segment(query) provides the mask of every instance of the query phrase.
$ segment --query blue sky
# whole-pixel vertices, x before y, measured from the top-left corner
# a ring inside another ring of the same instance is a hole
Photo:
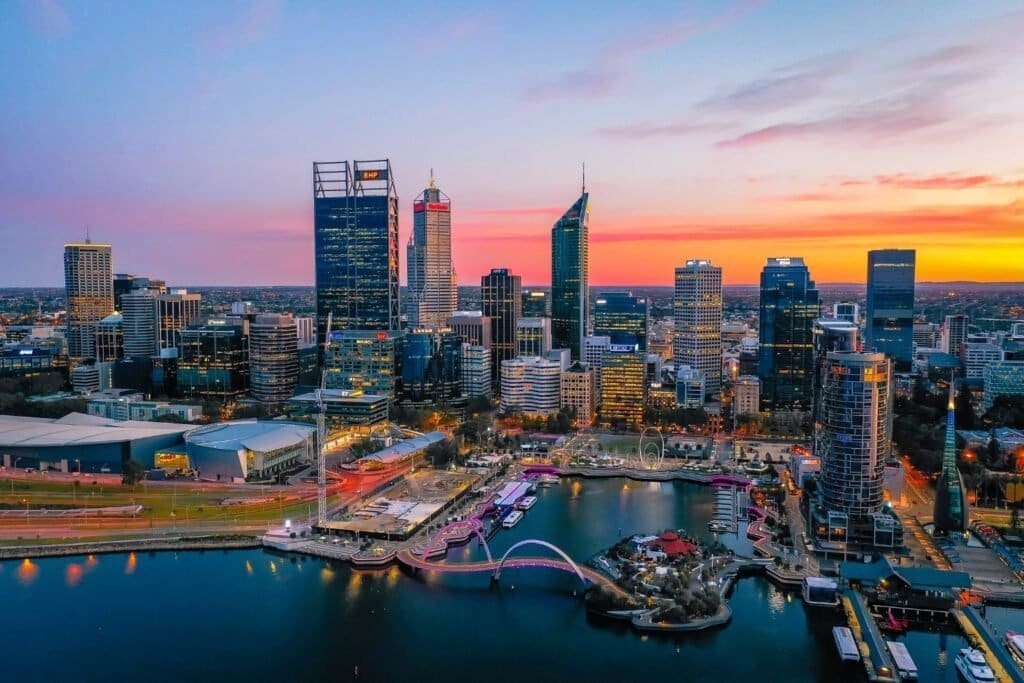
[[[9,254],[0,285],[60,284],[60,244],[85,232],[114,245],[116,268],[182,283],[301,284],[312,281],[311,161],[390,157],[398,180],[405,243],[413,196],[424,186],[430,167],[454,202],[455,262],[462,282],[474,282],[492,266],[510,266],[532,284],[547,280],[549,225],[579,191],[579,164],[586,160],[592,200],[592,281],[601,284],[670,282],[672,263],[707,255],[725,264],[727,282],[751,282],[773,248],[807,256],[819,281],[850,280],[863,272],[863,249],[872,246],[917,246],[923,278],[1024,279],[1022,264],[979,273],[990,260],[972,237],[973,226],[983,228],[986,246],[1024,254],[1020,145],[1024,108],[1024,12],[1017,2],[771,2],[523,3],[488,6],[477,3],[124,2],[39,0],[0,3],[0,230]]]

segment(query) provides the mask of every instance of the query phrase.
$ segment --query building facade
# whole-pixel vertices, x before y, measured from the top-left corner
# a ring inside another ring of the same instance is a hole
[[[461,337],[465,343],[483,347],[490,350],[492,345],[491,337],[492,329],[492,322],[490,317],[482,315],[482,311],[456,311],[446,322],[446,326]]]
[[[838,319],[845,320],[856,325],[859,325],[860,315],[860,305],[854,302],[842,301],[833,303],[833,318]]]
[[[638,351],[646,351],[649,322],[649,303],[646,297],[636,297],[630,292],[606,292],[597,294],[594,303],[593,336],[609,336],[613,345],[634,345]]]
[[[249,346],[249,328],[247,322],[227,319],[212,319],[203,324],[194,324],[181,331],[177,367],[177,390],[185,396],[225,401],[242,398],[250,389]]]
[[[95,338],[95,357],[98,362],[114,362],[124,357],[123,320],[123,316],[119,313],[114,313],[104,318],[98,323]]]
[[[317,340],[324,339],[328,315],[332,313],[334,326],[343,330],[396,330],[400,327],[399,306],[398,200],[389,159],[373,161],[315,162],[313,167],[314,232]]]
[[[465,405],[466,399],[463,393],[461,364],[462,352],[462,342],[458,335],[446,329],[421,328],[409,331],[403,339],[402,350],[401,375],[402,379],[400,397],[404,403],[437,406]]]
[[[552,328],[552,343],[555,348],[569,348],[574,359],[580,359],[584,338],[589,332],[589,194],[584,190],[580,197],[553,226],[551,234],[552,239],[551,302]]]
[[[584,338],[583,362],[589,367],[593,369],[595,375],[596,403],[600,403],[601,393],[601,369],[604,355],[612,344],[609,336],[596,336],[592,335]]]
[[[909,369],[913,359],[913,345],[915,274],[916,251],[904,249],[869,250],[868,260],[865,335],[865,350],[882,352],[893,359],[897,370]]]
[[[250,364],[250,375],[251,391],[254,398],[263,403],[280,406],[292,396],[298,384],[299,372],[298,341],[297,329],[294,318],[289,314],[257,314],[249,326]]]
[[[545,356],[552,347],[551,327],[549,318],[541,317],[524,317],[517,320],[516,339],[516,356]]]
[[[967,340],[969,322],[966,315],[945,315],[942,334],[943,350],[948,354],[960,357],[962,352],[962,345]]]
[[[463,389],[465,394],[469,399],[481,396],[488,398],[493,396],[491,364],[491,350],[482,346],[463,343],[461,349],[461,366]]]
[[[542,317],[551,318],[551,312],[550,301],[547,292],[542,290],[533,289],[531,290],[524,290],[522,294],[522,311],[524,316],[529,317]]]
[[[761,274],[760,289],[758,375],[761,381],[761,396],[762,410],[810,410],[813,402],[813,323],[820,313],[819,293],[802,258],[783,258],[769,258]]]
[[[324,353],[324,363],[327,375],[327,388],[351,391],[357,390],[394,399],[399,378],[403,336],[401,332],[389,331],[344,330],[331,332],[330,342]]]
[[[1019,360],[1013,361],[1003,360],[991,363],[985,366],[982,373],[983,379],[983,395],[982,406],[984,410],[989,410],[994,404],[997,397],[1004,396],[1024,396],[1024,361]]]
[[[407,275],[409,299],[407,309],[409,326],[442,328],[457,306],[457,289],[452,259],[451,204],[450,198],[437,188],[431,172],[429,185],[413,202],[413,224],[407,251]]]
[[[758,377],[751,375],[743,375],[736,378],[732,383],[733,395],[733,401],[732,410],[734,419],[742,415],[757,415],[760,411],[760,381]]]
[[[673,348],[673,360],[676,367],[687,366],[704,373],[705,389],[709,395],[719,393],[721,388],[722,344],[721,334],[722,322],[722,269],[708,260],[689,260],[681,267],[676,268],[673,303],[674,323]]]
[[[114,311],[112,256],[111,246],[106,244],[94,244],[88,241],[81,243],[64,244],[64,274],[66,301],[68,354],[74,364],[87,359],[95,358],[95,336],[99,322]]]
[[[517,322],[522,316],[521,277],[513,274],[506,268],[492,270],[481,279],[481,292],[482,312],[491,322],[492,380],[499,382],[498,374],[504,361],[512,359],[516,356],[516,336]]]
[[[600,422],[614,426],[619,425],[634,429],[642,427],[644,418],[644,409],[647,403],[646,354],[624,349],[618,351],[614,344],[602,358],[601,377]]]
[[[179,289],[156,295],[155,300],[155,314],[156,322],[157,350],[175,348],[179,345],[181,331],[199,319],[200,315],[201,299],[200,294],[190,294],[184,289]]]
[[[706,377],[701,370],[682,365],[676,372],[676,407],[690,409],[703,408],[706,394]]]
[[[575,416],[575,424],[582,426],[590,425],[593,421],[596,407],[596,386],[594,370],[588,366],[577,361],[567,369],[562,372],[561,387],[561,408],[572,411]]]
[[[561,385],[562,367],[559,362],[537,357],[523,357],[503,361],[501,368],[501,412],[520,412],[529,416],[547,416],[558,412],[561,404]]]

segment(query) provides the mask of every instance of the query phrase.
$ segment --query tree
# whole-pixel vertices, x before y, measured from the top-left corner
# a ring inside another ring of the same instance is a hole
[[[977,424],[977,419],[972,406],[972,396],[970,390],[965,383],[961,383],[958,392],[955,402],[955,418],[956,428],[960,430],[972,430],[976,428]]]
[[[451,440],[446,439],[443,441],[431,444],[425,449],[424,454],[431,462],[435,468],[444,468],[457,457],[457,450]]]
[[[133,486],[144,479],[145,475],[145,471],[142,465],[136,461],[129,458],[122,462],[122,484],[129,486]]]
[[[981,418],[982,423],[988,427],[1007,427],[1017,429],[1024,429],[1024,396],[1006,396],[1002,395],[996,397],[992,405]]]
[[[470,398],[466,409],[470,413],[483,413],[492,411],[494,409],[494,405],[489,397],[481,395]]]

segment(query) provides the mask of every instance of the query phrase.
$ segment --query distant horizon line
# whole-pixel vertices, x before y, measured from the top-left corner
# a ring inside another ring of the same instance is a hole
[[[255,283],[251,284],[181,284],[169,285],[169,288],[246,288],[269,287],[279,288],[286,287],[302,287],[315,288],[315,284],[276,284]],[[1024,281],[988,281],[966,280],[952,280],[950,281],[916,281],[915,285],[927,285],[931,286],[948,285],[1013,286],[1024,286]],[[672,288],[675,284],[594,284],[590,285],[590,289],[599,288],[646,288],[655,287]],[[64,285],[0,285],[0,290],[21,289],[63,289]],[[815,282],[817,287],[826,286],[832,287],[843,286],[855,286],[866,287],[866,282]],[[759,283],[723,283],[722,287],[760,287]],[[523,284],[522,289],[537,288],[551,288],[549,284]],[[457,287],[480,287],[480,284],[465,284],[459,283]],[[407,287],[407,283],[401,283],[400,287]]]

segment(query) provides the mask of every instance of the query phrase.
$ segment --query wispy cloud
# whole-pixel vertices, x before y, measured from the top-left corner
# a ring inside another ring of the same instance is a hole
[[[792,107],[819,96],[824,92],[829,82],[848,71],[856,60],[852,54],[838,54],[799,62],[775,69],[764,75],[721,94],[715,95],[697,103],[696,109],[705,111],[720,112],[764,113]]]
[[[721,131],[729,125],[724,123],[681,122],[673,123],[663,123],[643,122],[641,123],[617,125],[600,128],[593,131],[596,136],[612,139],[635,140],[686,136],[698,133]]]
[[[590,63],[556,77],[536,83],[526,89],[522,96],[526,102],[539,103],[570,99],[598,99],[607,97],[619,91],[631,76],[635,61],[643,55],[661,51],[683,43],[694,38],[726,27],[743,18],[753,8],[760,4],[763,0],[745,0],[734,5],[724,13],[708,21],[697,21],[686,19],[673,21],[608,45],[597,52]]]
[[[224,23],[207,28],[201,35],[200,46],[208,54],[221,55],[266,37],[277,23],[281,12],[280,0],[246,0],[241,10]]]
[[[58,36],[66,34],[71,29],[71,22],[65,9],[58,0],[21,0],[21,6],[26,20],[30,28],[39,34],[51,36]]]

